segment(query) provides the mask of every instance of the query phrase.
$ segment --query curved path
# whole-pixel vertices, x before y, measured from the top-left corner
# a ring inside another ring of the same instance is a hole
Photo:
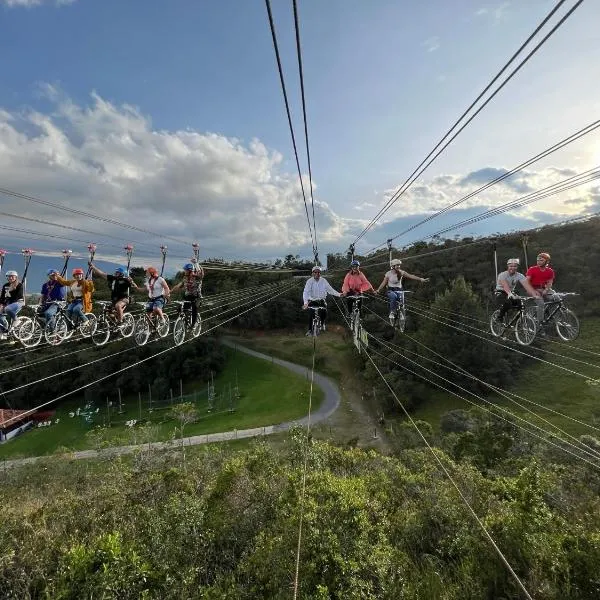
[[[150,449],[161,450],[181,448],[182,445],[189,446],[262,436],[282,432],[287,430],[294,425],[306,425],[308,421],[308,415],[298,420],[262,427],[199,435],[163,442],[152,442],[147,444],[113,447],[100,451],[92,450],[75,451],[69,454],[69,458],[80,459],[123,455],[137,452],[143,447]],[[329,378],[314,372],[314,384],[321,388],[324,393],[324,397],[320,407],[310,415],[311,424],[325,420],[339,408],[341,396],[337,384]],[[255,351],[238,344],[231,340],[222,338],[221,342],[225,345],[258,358],[270,361],[304,377],[310,375],[310,369],[305,367]],[[47,455],[20,459],[5,460],[1,463],[4,468],[19,466],[50,458],[56,455]]]

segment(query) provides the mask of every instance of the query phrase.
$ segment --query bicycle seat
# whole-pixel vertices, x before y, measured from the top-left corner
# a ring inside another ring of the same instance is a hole
[[[95,301],[95,303],[103,307],[105,307],[109,305],[113,305],[111,301],[101,300],[97,300],[99,301]]]
[[[59,300],[55,300],[50,303],[53,304],[54,304],[62,308],[66,307],[67,303],[66,301]]]
[[[190,301],[186,301],[174,300],[170,302],[174,304],[176,304],[183,305]]]

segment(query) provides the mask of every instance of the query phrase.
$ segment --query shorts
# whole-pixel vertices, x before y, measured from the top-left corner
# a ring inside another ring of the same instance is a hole
[[[163,309],[166,303],[166,299],[162,296],[158,297],[153,299],[150,299],[146,305],[146,309],[148,313],[155,309]]]

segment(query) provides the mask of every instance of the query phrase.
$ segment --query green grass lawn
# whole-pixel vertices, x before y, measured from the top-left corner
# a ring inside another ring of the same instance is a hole
[[[538,362],[513,375],[508,375],[505,389],[542,406],[534,406],[519,400],[520,403],[530,407],[531,411],[573,435],[589,434],[600,438],[600,432],[575,422],[568,418],[554,414],[544,408],[553,409],[567,416],[600,428],[600,388],[589,385],[584,378],[569,373],[553,366]],[[549,354],[539,355],[547,360],[581,373],[593,379],[600,379],[600,319],[587,319],[581,324],[581,333],[578,339],[571,343],[563,342],[559,343],[543,342],[543,347],[547,350],[598,365],[598,368],[576,363],[570,360]],[[418,408],[414,413],[415,418],[429,422],[434,428],[438,429],[440,417],[447,411],[460,408],[467,409],[471,407],[467,402],[442,392],[434,392],[428,402]],[[545,429],[549,429],[548,425],[525,410],[518,407],[511,402],[496,395],[487,398],[499,405]],[[575,347],[598,353],[599,355],[576,351]]]
[[[309,386],[307,379],[270,362],[228,349],[228,360],[225,368],[214,381],[217,396],[224,394],[225,398],[220,408],[207,413],[206,395],[206,382],[201,382],[184,386],[184,395],[197,390],[198,422],[185,425],[185,436],[271,425],[303,417],[307,411]],[[118,415],[118,406],[114,405],[111,411],[111,427],[96,427],[107,422],[107,409],[103,405],[94,417],[95,422],[92,426],[79,417],[70,418],[69,413],[83,406],[83,401],[73,400],[58,407],[53,420],[60,419],[59,423],[46,428],[32,430],[0,446],[0,458],[45,455],[66,449],[73,450],[95,448],[99,445],[126,445],[141,442],[167,440],[179,434],[175,429],[178,425],[169,415],[170,410],[168,404],[162,409],[149,412],[146,399],[142,408],[142,423],[152,423],[148,428],[127,428],[124,421],[139,418],[139,405],[137,397],[123,397],[123,413]],[[240,398],[233,412],[229,411],[228,391],[235,386],[237,381],[240,391]],[[322,400],[322,391],[316,387],[313,392],[313,410],[319,407]],[[96,433],[88,433],[95,429]]]

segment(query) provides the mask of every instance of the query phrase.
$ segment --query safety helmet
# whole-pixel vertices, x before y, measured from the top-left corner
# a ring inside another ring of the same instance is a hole
[[[537,258],[542,258],[547,262],[549,262],[551,258],[550,254],[545,252],[542,252],[538,254]]]
[[[507,266],[509,266],[512,264],[519,266],[520,262],[519,258],[511,258],[507,260]]]
[[[391,267],[400,266],[402,263],[403,262],[399,259],[392,259],[390,263]]]
[[[6,272],[6,277],[13,276],[18,277],[18,273],[15,271],[11,270]]]
[[[47,275],[48,277],[54,274],[58,274],[58,273],[57,269],[55,269],[51,268],[47,270]]]
[[[183,270],[186,271],[190,271],[194,270],[194,265],[191,263],[187,263],[183,265]]]
[[[350,267],[360,267],[360,262],[357,260],[352,260],[350,264]]]
[[[313,274],[315,272],[319,272],[319,274],[322,270],[320,266],[316,265],[314,266],[313,266],[312,270]]]
[[[156,268],[152,266],[150,266],[146,268],[146,272],[150,274],[152,276],[157,276],[158,274],[158,272]]]
[[[125,276],[127,275],[127,269],[124,267],[120,266],[115,269],[115,273]]]
[[[72,270],[72,274],[73,276],[78,275],[84,275],[84,273],[83,269],[79,268],[75,268]]]

